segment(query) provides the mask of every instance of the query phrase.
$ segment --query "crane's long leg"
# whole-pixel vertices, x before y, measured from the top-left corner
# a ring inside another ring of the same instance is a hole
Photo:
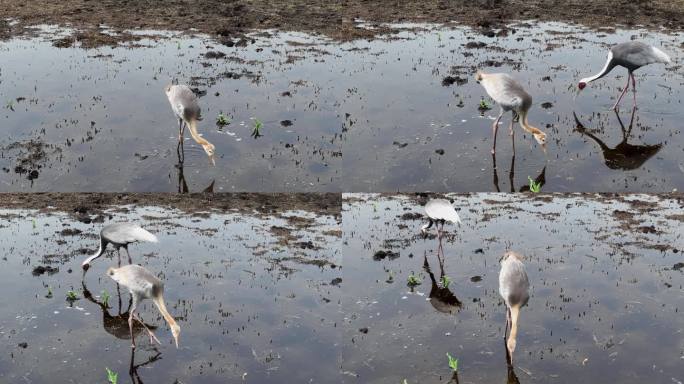
[[[498,124],[500,120],[504,113],[504,109],[501,109],[501,111],[494,123],[492,127],[493,127],[493,143],[492,154],[495,154],[496,148],[496,141],[498,128]]]
[[[118,263],[118,267],[121,267],[121,260],[120,251],[120,247],[115,248],[117,249]]]
[[[132,349],[136,349],[135,340],[135,336],[133,332],[133,325],[134,315],[137,305],[137,300],[135,296],[133,296],[133,301],[129,314],[128,325],[129,323],[129,329],[132,345]]]
[[[632,74],[633,73],[629,72],[627,77],[627,81],[625,86],[617,101],[616,102],[613,107],[613,110],[617,110],[618,105],[626,92],[629,88],[630,78],[632,75]]]
[[[515,146],[514,131],[513,127],[514,123],[513,118],[512,119],[509,126],[509,131],[512,141],[512,146],[513,156],[515,156]]]
[[[183,126],[183,120],[179,118],[179,134],[178,138],[179,144],[182,140],[183,134],[184,133]]]
[[[129,263],[130,264],[132,264],[132,259],[129,252],[127,244],[125,247],[124,245],[124,248],[126,251]]]
[[[160,341],[158,339],[155,335],[146,325],[140,318],[139,316],[135,316],[135,318],[146,330],[147,331],[150,338],[150,343],[156,342],[160,345],[161,345]]]
[[[633,99],[633,109],[636,109],[636,102],[637,104],[636,97],[636,81],[634,76],[633,73],[630,73],[630,76],[632,81]]]

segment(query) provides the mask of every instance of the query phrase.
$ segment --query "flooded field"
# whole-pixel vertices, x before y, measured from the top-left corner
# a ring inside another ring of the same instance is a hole
[[[609,28],[599,31],[558,23],[517,23],[494,29],[418,24],[391,25],[392,34],[340,43],[321,36],[272,30],[252,32],[246,38],[217,41],[207,36],[156,31],[135,31],[124,39],[103,27],[98,38],[105,45],[90,49],[69,30],[46,26],[27,37],[10,39],[0,43],[0,93],[5,136],[0,142],[0,191],[396,191],[516,191],[528,184],[528,177],[542,181],[544,191],[669,191],[684,187],[683,139],[680,121],[684,118],[681,33]],[[502,120],[496,159],[491,156],[491,125],[499,110],[473,78],[477,68],[489,72],[513,72],[534,98],[529,120],[549,134],[548,155],[517,127],[515,158],[507,131],[510,113]],[[650,65],[637,71],[638,108],[632,117],[629,96],[618,115],[609,110],[624,83],[626,71],[619,67],[574,98],[578,79],[600,71],[610,45],[635,38],[663,49],[674,59],[672,65]],[[211,165],[201,148],[186,136],[184,165],[179,169],[176,143],[177,123],[162,90],[172,79],[195,87],[205,116],[198,129],[216,148],[216,166]],[[357,19],[355,28],[379,28]],[[482,97],[493,109],[478,111]],[[220,113],[226,116],[228,125],[215,124]],[[261,137],[251,138],[258,119]]]
[[[118,382],[211,383],[242,382],[264,383],[303,382],[326,382],[338,373],[337,353],[341,338],[340,325],[341,271],[339,198],[335,207],[315,209],[302,198],[299,204],[292,198],[266,199],[254,209],[238,205],[176,209],[160,204],[109,205],[95,209],[80,206],[73,208],[21,209],[15,208],[33,198],[15,196],[2,201],[0,233],[2,296],[0,300],[0,381],[40,383],[71,382],[107,382],[106,367],[118,373]],[[164,280],[167,306],[181,328],[180,349],[175,349],[168,326],[148,299],[138,310],[144,322],[153,328],[162,345],[151,344],[141,326],[134,327],[138,347],[132,357],[127,321],[130,304],[128,292],[105,275],[106,268],[117,265],[116,253],[110,247],[106,256],[94,261],[82,283],[80,261],[97,250],[99,230],[106,224],[119,221],[135,222],[159,237],[159,244],[141,243],[130,245],[131,257]],[[68,291],[74,291],[78,299],[70,302],[66,300]],[[331,197],[316,196],[322,202]],[[279,206],[273,201],[290,202]]]
[[[442,266],[437,256],[439,243],[434,230],[425,238],[420,234],[426,197],[346,194],[343,201],[344,325],[342,371],[344,383],[432,383],[582,383],[607,382],[632,383],[679,383],[684,381],[684,320],[680,314],[684,303],[684,246],[681,197],[634,195],[612,197],[605,195],[551,195],[535,196],[495,194],[449,195],[463,222],[462,226],[445,225]],[[505,308],[498,292],[499,261],[507,248],[522,253],[529,277],[531,299],[521,311],[513,369],[507,367],[504,342]],[[458,376],[453,378],[445,353],[458,359]],[[406,286],[411,274],[423,283],[412,289]]]

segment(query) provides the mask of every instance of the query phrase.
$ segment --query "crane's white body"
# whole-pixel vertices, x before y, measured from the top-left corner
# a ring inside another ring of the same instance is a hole
[[[122,246],[128,254],[128,244],[136,242],[158,242],[157,237],[141,227],[135,224],[129,223],[114,223],[106,226],[100,231],[100,246],[97,252],[83,261],[82,266],[84,270],[88,269],[91,262],[103,254],[108,244],[112,244],[116,248],[117,253]]]
[[[461,221],[460,217],[451,203],[445,199],[430,199],[425,206],[425,212],[429,219],[429,223],[422,226],[420,231],[425,234],[428,228],[432,227],[433,222],[441,222],[443,227],[445,222],[455,223],[460,225]],[[438,235],[442,234],[438,226],[438,228]]]
[[[162,281],[149,271],[140,265],[132,264],[117,268],[109,268],[107,272],[108,276],[121,285],[127,288],[132,296],[133,302],[130,310],[129,321],[129,326],[132,342],[132,347],[135,348],[135,341],[133,331],[133,319],[137,320],[146,327],[152,340],[159,341],[140,319],[135,317],[135,311],[138,305],[142,300],[151,299],[169,325],[177,348],[178,346],[178,339],[180,332],[180,328],[172,317],[168,312],[163,299],[164,285]]]

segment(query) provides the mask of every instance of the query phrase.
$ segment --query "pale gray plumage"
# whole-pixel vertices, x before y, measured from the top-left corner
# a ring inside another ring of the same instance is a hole
[[[632,82],[634,97],[634,107],[636,107],[636,81],[632,72],[643,66],[656,63],[662,63],[667,64],[671,62],[669,56],[660,49],[638,41],[630,41],[615,45],[610,50],[605,64],[600,72],[592,76],[581,79],[578,85],[579,90],[584,89],[588,83],[603,77],[611,71],[615,66],[622,66],[628,70],[627,82],[622,92],[612,109],[616,109],[622,98],[629,88],[630,78]]]
[[[179,120],[179,145],[182,145],[182,141],[185,128],[187,126],[193,139],[202,146],[212,162],[214,163],[215,146],[201,136],[197,130],[197,122],[201,120],[201,109],[199,105],[197,95],[186,85],[169,85],[165,88],[165,92],[174,113]]]
[[[445,222],[448,222],[457,224],[461,224],[461,219],[450,201],[438,198],[429,200],[425,206],[425,212],[429,219],[429,223],[424,225],[421,230],[424,234],[433,224],[433,222],[441,223],[443,228]],[[440,232],[438,228],[438,235]]]
[[[505,339],[510,324],[510,334],[506,342],[507,350],[509,358],[512,364],[513,353],[516,347],[516,341],[518,326],[518,320],[520,308],[527,304],[529,297],[529,282],[525,267],[522,261],[522,255],[507,250],[501,262],[501,269],[499,275],[499,292],[504,301],[507,308],[507,317],[506,330],[504,334]]]
[[[504,113],[511,111],[518,115],[520,126],[526,131],[531,134],[540,145],[545,152],[546,150],[546,134],[539,129],[529,124],[527,117],[529,109],[532,105],[532,98],[518,82],[513,77],[508,74],[502,73],[493,73],[489,74],[478,71],[476,75],[476,80],[482,85],[486,92],[501,108],[500,113],[494,122],[493,127],[493,140],[492,155],[496,150],[496,141],[498,128],[498,124]],[[514,140],[513,120],[512,118],[509,128],[510,134]],[[515,151],[514,141],[513,140],[513,151]]]
[[[91,262],[103,254],[108,244],[111,244],[119,252],[120,248],[125,248],[129,259],[129,263],[132,261],[128,252],[128,245],[135,242],[158,242],[157,237],[139,226],[131,223],[114,223],[105,226],[100,233],[100,246],[97,252],[83,261],[82,268],[86,271],[89,267]]]
[[[138,320],[141,324],[146,325],[138,318],[136,318],[135,311],[139,303],[145,299],[151,299],[157,307],[164,318],[170,326],[176,347],[178,347],[178,339],[180,332],[180,328],[168,311],[165,305],[163,297],[164,289],[164,285],[162,281],[145,268],[139,265],[132,264],[117,268],[108,268],[107,275],[119,284],[128,288],[133,300],[131,308],[129,312],[129,329],[131,334],[132,346],[135,349],[135,342],[133,330],[133,320]],[[151,340],[159,341],[148,328]]]

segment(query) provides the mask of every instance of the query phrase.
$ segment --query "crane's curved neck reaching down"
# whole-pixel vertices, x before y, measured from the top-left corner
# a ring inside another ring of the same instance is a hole
[[[519,112],[519,119],[521,127],[526,131],[531,134],[539,134],[543,133],[541,130],[529,124],[527,117],[527,112],[528,111],[524,110]]]
[[[613,55],[612,51],[609,51],[606,63],[605,64],[601,71],[595,75],[585,78],[581,79],[580,82],[583,83],[588,83],[598,79],[604,76],[610,72],[615,66],[615,64],[613,61]]]
[[[95,259],[99,257],[103,254],[107,244],[106,240],[102,238],[102,235],[100,235],[100,245],[98,251],[86,259],[82,264],[82,266],[88,265]]]
[[[511,327],[509,335],[509,344],[512,340],[514,343],[517,337],[518,327],[518,319],[519,315],[520,307],[519,305],[514,305],[510,307],[511,319]]]
[[[197,143],[203,146],[208,145],[212,144],[198,134],[196,126],[197,122],[197,120],[193,119],[188,122],[188,124],[189,130],[192,137]]]
[[[167,322],[171,328],[177,327],[177,325],[174,318],[170,315],[165,305],[162,295],[158,295],[152,298],[155,304],[161,313],[164,318]]]

